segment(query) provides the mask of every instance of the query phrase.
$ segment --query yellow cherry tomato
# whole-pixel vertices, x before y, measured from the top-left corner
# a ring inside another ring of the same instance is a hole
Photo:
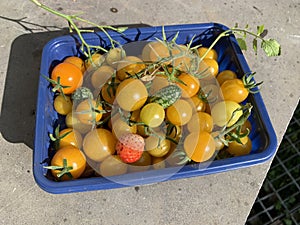
[[[62,130],[59,132],[59,137],[61,137],[59,141],[59,147],[62,148],[66,146],[67,146],[71,145],[76,147],[80,149],[82,146],[82,138],[81,134],[77,131],[71,128],[67,128]]]
[[[237,141],[230,142],[228,145],[227,151],[231,154],[235,156],[237,156],[246,155],[250,153],[252,149],[252,144],[251,140],[248,136],[244,136],[246,137],[240,138],[240,139],[242,143],[238,143]]]
[[[128,111],[134,111],[139,109],[144,105],[146,101],[148,96],[148,92],[147,89],[143,83],[138,79],[132,78],[128,78],[120,83],[117,89],[116,94],[116,100],[119,105],[123,110]]]
[[[100,120],[102,116],[102,112],[101,112],[103,109],[101,105],[97,103],[96,102],[95,100],[87,99],[78,104],[78,105],[75,112],[76,116],[80,121],[81,123],[91,125],[99,121],[101,121]]]
[[[73,104],[70,97],[66,95],[64,96],[60,94],[54,100],[54,108],[56,111],[58,113],[62,115],[66,115],[72,111],[72,108]]]
[[[193,132],[191,133],[185,138],[184,143],[184,149],[188,157],[192,160],[196,162],[203,162],[208,160],[214,155],[216,148],[215,150],[215,145],[214,138],[208,132],[204,131],[200,132]]]
[[[181,126],[187,124],[191,118],[192,116],[192,112],[193,110],[189,102],[186,101],[182,99],[178,99],[174,104],[167,108],[166,113],[168,119],[172,124]]]
[[[209,51],[207,47],[200,47],[197,49],[199,56],[199,57],[203,57],[204,55],[205,54],[206,54],[205,58],[213,59],[216,60],[218,59],[218,55],[216,51],[217,50],[211,49]]]
[[[106,157],[107,157],[114,154],[115,150],[115,146],[117,141],[113,134],[109,131],[105,129],[101,128],[99,128],[93,130],[86,134],[83,141],[83,148],[84,152],[88,157],[94,161],[99,162],[103,161]]]
[[[198,112],[194,114],[193,115],[191,119],[187,124],[187,127],[190,132],[199,132],[203,131],[212,132],[213,126],[213,120],[212,116],[207,113],[203,112]]]

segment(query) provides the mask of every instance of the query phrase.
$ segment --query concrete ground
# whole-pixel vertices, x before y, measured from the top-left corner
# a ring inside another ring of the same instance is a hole
[[[271,161],[256,166],[218,174],[166,182],[143,186],[101,191],[56,195],[50,194],[39,188],[34,179],[32,170],[33,144],[37,82],[42,48],[47,41],[62,34],[57,28],[67,27],[65,21],[38,8],[28,0],[1,0],[0,6],[0,97],[1,110],[0,165],[0,224],[161,224],[192,224],[199,225],[222,224],[239,225],[244,224],[269,168]],[[267,58],[260,52],[256,58],[251,51],[244,53],[251,69],[257,72],[256,79],[265,81],[261,92],[277,136],[279,144],[299,99],[300,79],[299,71],[300,27],[300,2],[296,0],[278,1],[268,0],[232,1],[203,1],[159,0],[145,1],[133,0],[119,1],[113,0],[91,1],[52,0],[43,2],[62,12],[72,14],[84,12],[82,16],[99,24],[117,25],[122,24],[136,24],[161,25],[212,22],[218,22],[231,27],[237,22],[242,26],[248,24],[255,29],[257,25],[264,24],[268,31],[268,35],[278,40],[282,46],[282,55],[277,58]]]

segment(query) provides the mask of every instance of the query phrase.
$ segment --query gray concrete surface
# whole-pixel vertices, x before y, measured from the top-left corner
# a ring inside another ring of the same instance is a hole
[[[133,187],[111,190],[59,195],[52,195],[41,190],[34,181],[32,171],[32,144],[34,128],[34,113],[36,97],[36,78],[38,74],[42,47],[50,39],[62,32],[47,32],[47,30],[56,30],[53,26],[66,27],[65,21],[38,8],[28,0],[1,0],[0,6],[0,91],[1,117],[0,158],[0,224],[161,224],[191,224],[199,225],[222,224],[239,225],[244,224],[269,168],[271,161],[264,164],[225,173],[142,186],[137,189]],[[55,8],[67,13],[85,12],[84,17],[100,24],[128,24],[143,23],[151,25],[160,25],[205,22],[219,22],[231,27],[237,22],[243,27],[246,23],[253,27],[263,23],[269,32],[269,36],[278,40],[282,45],[282,56],[278,58],[268,58],[260,54],[257,58],[250,52],[244,53],[252,70],[257,71],[256,79],[265,81],[261,92],[279,141],[279,144],[299,99],[300,79],[299,70],[300,26],[300,0],[275,1],[271,0],[231,1],[207,1],[156,0],[148,1],[130,0],[118,1],[114,0],[88,1],[54,0],[45,2]],[[113,6],[119,11],[113,14],[110,10]],[[26,19],[18,22],[22,18]]]

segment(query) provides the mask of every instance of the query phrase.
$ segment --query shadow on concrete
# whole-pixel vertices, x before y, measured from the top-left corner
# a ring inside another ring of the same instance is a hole
[[[56,31],[25,34],[18,37],[14,40],[12,44],[9,58],[4,90],[0,120],[0,131],[2,135],[8,142],[15,143],[23,143],[34,150],[35,116],[36,106],[39,75],[42,51],[46,43],[52,39],[64,35],[69,34],[68,28]],[[119,26],[140,27],[150,26],[145,24],[133,24],[131,25],[121,25]]]
[[[47,42],[56,37],[67,34],[68,30],[64,30],[37,33],[25,34],[18,37],[14,40],[12,44],[9,58],[4,90],[1,112],[0,123],[0,130],[4,138],[8,141],[14,143],[24,143],[33,150],[35,123],[35,114],[39,75],[39,69],[41,61],[41,56],[43,47]]]

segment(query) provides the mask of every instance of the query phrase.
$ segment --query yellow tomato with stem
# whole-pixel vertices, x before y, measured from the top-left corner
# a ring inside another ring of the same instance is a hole
[[[220,127],[226,126],[229,127],[235,124],[238,120],[243,114],[243,112],[240,105],[237,103],[233,101],[222,101],[217,103],[212,107],[211,111],[211,115],[215,124]]]
[[[142,51],[142,57],[143,61],[150,62],[155,62],[161,60],[162,58],[166,58],[170,56],[170,54],[168,48],[164,43],[157,41],[152,41],[154,42],[150,42],[145,45]],[[170,62],[171,61],[167,62],[170,63]]]
[[[127,56],[124,58],[118,63],[117,68],[117,78],[121,81],[122,81],[130,77],[133,77],[140,72],[146,67],[143,61],[139,58],[135,56]]]
[[[230,142],[228,145],[227,151],[232,155],[236,156],[240,156],[249,154],[251,152],[252,148],[252,143],[251,139],[247,136],[240,138],[241,143],[239,143],[236,141]]]
[[[75,111],[76,117],[79,119],[81,123],[85,124],[92,125],[99,121],[102,117],[103,112],[102,111],[103,109],[101,105],[94,100],[88,99],[86,99],[78,104]]]
[[[151,155],[155,157],[162,157],[166,155],[169,151],[171,146],[171,144],[170,140],[166,139],[159,140],[159,137],[151,135],[145,139],[145,151],[146,151]]]
[[[85,134],[86,133],[92,129],[92,125],[88,124],[85,124],[81,123],[79,119],[77,118],[76,113],[72,112],[71,112],[66,115],[65,122],[68,128],[72,128],[77,131],[81,133],[81,134]]]
[[[82,138],[81,134],[77,131],[71,128],[65,128],[59,132],[59,146],[60,148],[71,145],[76,147],[80,149],[82,146]]]
[[[212,79],[216,77],[219,71],[219,67],[218,62],[214,59],[208,58],[204,58],[200,63],[198,69],[198,73],[202,73],[204,77],[204,79]]]
[[[162,124],[165,118],[165,113],[164,109],[160,104],[153,102],[154,103],[149,103],[143,106],[140,112],[140,120],[148,126],[153,128],[158,127]]]
[[[218,58],[218,54],[215,49],[210,49],[209,51],[207,47],[200,47],[196,50],[198,51],[199,57],[203,57],[205,53],[207,55],[204,58],[212,59],[217,60]]]
[[[193,109],[195,109],[196,112],[203,112],[207,109],[206,108],[207,103],[197,95],[195,95],[191,97],[191,102]]]

